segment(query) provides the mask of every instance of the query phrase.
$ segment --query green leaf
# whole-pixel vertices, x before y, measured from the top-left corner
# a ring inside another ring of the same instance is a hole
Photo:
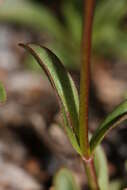
[[[120,1],[112,0],[108,1],[102,0],[104,1],[98,1],[97,5],[96,5],[94,21],[93,42],[93,51],[100,55],[106,56],[106,55],[124,59],[126,60],[127,59],[126,46],[127,46],[126,41],[127,36],[126,35],[126,28],[125,30],[124,26],[121,26],[121,22],[123,22],[125,16],[127,11],[127,1],[125,0]],[[107,13],[108,11],[108,15],[106,16],[105,16]],[[98,29],[99,27],[99,31]],[[102,47],[103,45],[103,49]]]
[[[42,2],[41,7],[38,3],[27,0],[19,0],[21,1],[13,0],[6,0],[1,4],[0,9],[0,22],[7,23],[14,23],[20,25],[24,27],[29,27],[34,31],[38,32],[36,31],[42,32],[42,36],[43,36],[43,34],[45,39],[45,34],[49,36],[47,41],[46,39],[45,43],[48,47],[53,48],[57,54],[64,62],[67,66],[76,67],[76,69],[78,64],[79,66],[79,59],[80,49],[79,47],[80,41],[76,44],[72,34],[68,31],[68,29],[63,22],[60,22],[57,16],[47,7],[43,5],[43,3]],[[76,23],[78,23],[77,27],[82,24],[76,18]],[[76,32],[78,30],[71,30]],[[79,37],[80,38],[81,34]],[[74,53],[69,53],[72,52]]]
[[[79,49],[82,37],[82,18],[78,11],[77,12],[77,7],[75,7],[73,2],[69,1],[65,1],[64,3],[63,1],[63,5],[62,9],[65,20],[68,30],[68,32],[70,32],[72,39],[75,39],[73,40],[77,43],[76,44],[78,47]]]
[[[16,0],[7,0],[1,4],[0,9],[0,21],[5,23],[6,22],[14,23],[22,25],[33,28],[35,31],[35,29],[40,30],[47,31],[51,33],[52,33],[53,37],[57,37],[57,38],[61,39],[62,31],[64,31],[64,29],[58,20],[49,9],[42,5],[40,6],[36,3],[26,0],[25,1],[23,0],[18,1]]]
[[[104,152],[101,146],[98,146],[95,151],[94,159],[95,165],[97,176],[98,182],[100,189],[101,190],[108,190],[109,188],[109,180],[107,160]]]
[[[98,127],[94,133],[90,142],[91,153],[93,152],[96,147],[103,139],[108,132],[113,128],[119,125],[119,124],[127,119],[127,100],[125,101],[115,108],[113,112],[109,114],[99,127]]]
[[[38,46],[40,45],[30,44],[29,45],[19,44],[22,46],[30,52],[37,61],[44,71],[48,77],[51,84],[55,90],[56,93],[60,103],[64,118],[66,131],[71,142],[74,148],[80,153],[81,153],[79,146],[78,137],[78,131],[79,119],[78,121],[79,115],[79,102],[77,90],[73,81],[70,75],[66,70],[57,57],[48,49],[44,47]]]
[[[2,103],[6,101],[6,92],[2,83],[0,81],[0,102],[2,102]]]
[[[74,178],[71,172],[67,169],[64,168],[60,170],[56,175],[54,179],[54,185],[53,190],[79,190],[79,188],[75,182]]]
[[[117,179],[115,180],[114,180],[110,182],[110,186],[109,190],[122,190],[122,184],[123,184],[121,179]],[[124,188],[123,190],[125,190]]]

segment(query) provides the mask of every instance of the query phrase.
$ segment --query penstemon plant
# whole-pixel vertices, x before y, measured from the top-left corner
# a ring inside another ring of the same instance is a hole
[[[93,135],[89,134],[88,112],[89,104],[90,71],[91,46],[93,18],[94,8],[95,4],[94,0],[84,0],[84,15],[83,28],[82,51],[81,78],[80,83],[80,94],[79,96],[75,85],[68,71],[64,67],[54,53],[47,48],[39,45],[33,44],[19,44],[23,47],[30,52],[37,61],[44,71],[48,77],[51,84],[55,91],[59,101],[63,115],[64,123],[64,127],[70,141],[72,145],[81,158],[84,164],[89,186],[91,190],[105,190],[109,189],[107,169],[106,162],[103,151],[100,145],[106,134],[113,128],[119,125],[123,121],[127,119],[127,101],[125,101],[115,108],[113,112],[109,114],[106,118],[98,127],[95,131]]]

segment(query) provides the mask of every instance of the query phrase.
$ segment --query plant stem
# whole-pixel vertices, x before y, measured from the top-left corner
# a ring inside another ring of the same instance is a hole
[[[88,115],[89,97],[90,77],[90,65],[91,51],[92,31],[93,18],[94,6],[94,0],[84,0],[84,13],[83,30],[82,49],[82,59],[81,72],[80,89],[80,112],[79,117],[80,145],[83,155],[83,159],[86,172],[88,178],[88,182],[91,189],[94,190],[99,190],[99,188],[96,173],[94,165],[93,159],[90,154],[90,148],[88,136]]]
[[[81,149],[86,159],[89,159],[90,155],[90,150],[88,136],[88,113],[89,95],[90,77],[90,67],[91,49],[91,45],[92,27],[93,20],[94,4],[94,0],[84,0],[84,13],[83,30],[82,49],[82,63],[81,68],[80,91],[80,112],[79,116],[80,138],[80,143]]]
[[[82,160],[84,161],[84,165],[86,173],[88,180],[89,188],[90,186],[91,190],[99,190],[98,183],[96,175],[96,171],[95,170],[93,158],[92,158],[88,161]]]

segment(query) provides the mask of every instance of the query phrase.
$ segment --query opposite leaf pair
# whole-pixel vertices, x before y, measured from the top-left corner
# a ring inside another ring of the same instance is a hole
[[[79,137],[80,133],[79,126],[79,99],[77,90],[73,81],[70,75],[66,70],[59,59],[48,49],[44,47],[38,46],[40,45],[30,44],[25,45],[23,44],[19,44],[22,46],[30,52],[40,65],[45,72],[49,79],[51,83],[51,84],[55,90],[57,96],[60,103],[61,109],[63,114],[64,122],[64,126],[69,139],[72,145],[77,152],[82,156],[84,156],[81,149]],[[125,101],[117,107],[112,113],[107,116],[103,123],[97,128],[90,141],[90,155],[91,153],[91,156],[95,149],[100,143],[108,132],[111,129],[117,126],[123,121],[127,119],[127,101]]]

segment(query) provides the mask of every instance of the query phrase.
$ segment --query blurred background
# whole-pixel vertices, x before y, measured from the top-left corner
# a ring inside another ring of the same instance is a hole
[[[44,190],[51,189],[52,185],[53,177],[57,170],[62,167],[68,167],[73,173],[76,180],[82,189],[87,189],[86,179],[84,177],[84,169],[78,157],[69,143],[63,130],[60,126],[62,122],[57,99],[47,79],[44,74],[31,56],[17,45],[22,42],[35,42],[43,45],[51,49],[61,60],[73,77],[78,89],[79,89],[80,73],[80,54],[80,50],[82,31],[83,0],[19,0],[4,0],[0,2],[0,80],[5,86],[8,96],[7,101],[4,105],[0,105],[0,190]],[[97,126],[110,111],[118,104],[127,97],[127,0],[96,0],[95,15],[93,30],[93,45],[92,56],[91,79],[90,112],[90,128],[91,132],[95,130]],[[108,160],[110,179],[113,183],[112,189],[119,190],[123,187],[127,186],[127,133],[126,122],[121,127],[111,133],[106,138],[103,144]]]

